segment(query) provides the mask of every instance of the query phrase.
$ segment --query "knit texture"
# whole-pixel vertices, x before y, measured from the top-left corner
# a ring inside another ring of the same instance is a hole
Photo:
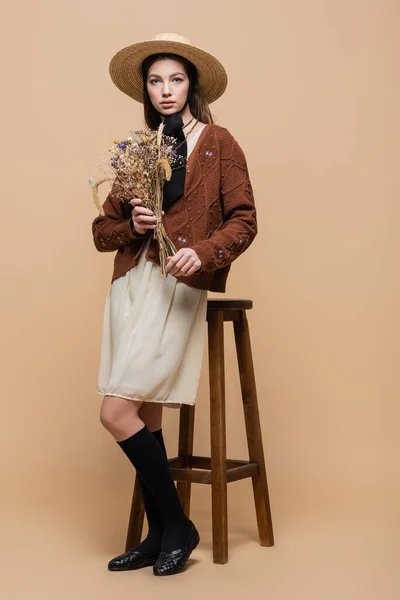
[[[238,143],[228,130],[217,125],[209,125],[203,129],[197,144],[188,159],[184,195],[171,206],[164,218],[165,229],[177,248],[192,247],[198,255],[202,264],[201,270],[193,275],[178,279],[196,288],[224,292],[231,263],[249,247],[257,233],[256,211],[252,187],[244,154]],[[103,205],[105,215],[95,218],[92,225],[94,244],[99,252],[116,251],[112,281],[121,276],[136,265],[151,231],[138,235],[132,226],[131,205],[118,201],[112,188]],[[157,240],[152,239],[147,254],[148,259],[159,264]]]

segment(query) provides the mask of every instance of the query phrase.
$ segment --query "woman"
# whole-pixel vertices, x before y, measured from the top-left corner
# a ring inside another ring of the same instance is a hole
[[[198,385],[205,337],[207,290],[223,292],[231,262],[250,245],[257,232],[255,206],[245,158],[239,145],[227,130],[214,124],[208,105],[222,95],[227,85],[226,72],[217,59],[176,34],[160,34],[150,41],[135,44],[118,52],[110,63],[111,78],[119,89],[144,105],[145,121],[154,130],[164,120],[164,132],[177,138],[177,151],[187,159],[185,167],[174,170],[171,180],[164,185],[163,220],[167,233],[177,248],[177,253],[168,259],[166,279],[162,276],[159,263],[157,243],[152,234],[156,221],[154,214],[142,206],[139,198],[131,198],[129,208],[117,199],[113,188],[103,205],[105,215],[93,220],[94,244],[99,251],[116,251],[112,280],[105,307],[101,356],[97,391],[104,396],[100,419],[135,467],[141,486],[149,528],[148,536],[137,546],[111,560],[108,566],[110,570],[136,569],[152,564],[154,575],[169,575],[182,571],[200,538],[194,523],[184,515],[168,465],[162,431],[162,408],[194,404]]]

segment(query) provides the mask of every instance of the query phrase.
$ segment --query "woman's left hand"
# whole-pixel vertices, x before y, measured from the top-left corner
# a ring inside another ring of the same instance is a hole
[[[172,257],[168,257],[167,261],[166,272],[176,277],[189,276],[193,274],[201,268],[201,262],[198,256],[194,250],[190,248],[182,248]]]

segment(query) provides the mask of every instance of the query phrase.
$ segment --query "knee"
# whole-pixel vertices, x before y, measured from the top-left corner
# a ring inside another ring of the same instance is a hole
[[[100,411],[100,421],[103,426],[109,431],[115,428],[116,424],[122,420],[123,416],[121,411],[112,406],[103,404]]]
[[[101,407],[100,414],[100,422],[108,431],[113,432],[121,428],[127,420],[131,421],[138,417],[138,412],[130,401],[121,402],[117,401],[114,402],[108,399],[105,399]]]

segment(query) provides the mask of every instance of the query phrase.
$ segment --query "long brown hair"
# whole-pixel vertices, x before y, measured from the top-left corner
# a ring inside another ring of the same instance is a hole
[[[150,67],[158,60],[163,59],[171,59],[179,61],[183,65],[193,87],[189,105],[190,110],[195,119],[207,124],[212,124],[214,121],[208,104],[204,98],[198,85],[197,70],[195,66],[187,59],[178,55],[169,53],[149,55],[143,62],[141,66],[143,81],[144,109],[145,122],[150,129],[157,129],[161,121],[161,117],[152,104],[147,88],[147,78]]]

